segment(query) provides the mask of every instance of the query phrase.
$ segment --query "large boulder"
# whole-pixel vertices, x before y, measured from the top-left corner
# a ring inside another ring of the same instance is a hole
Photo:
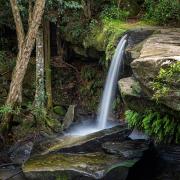
[[[39,156],[32,158],[25,163],[23,167],[23,171],[25,175],[28,179],[46,180],[55,179],[64,179],[71,180],[80,179],[84,180],[89,179],[104,179],[125,180],[127,177],[129,168],[133,166],[137,161],[137,159],[130,160],[120,157],[112,155],[108,155],[102,152],[96,152],[98,153],[80,154],[52,154],[41,156]]]
[[[126,77],[128,78],[124,78],[120,79],[118,83],[120,92],[124,103],[127,108],[135,111],[143,113],[146,109],[151,109],[151,110],[160,112],[165,113],[167,112],[175,117],[179,118],[179,113],[174,113],[174,110],[162,104],[158,104],[154,101],[152,100],[150,96],[147,96],[147,95],[142,88],[139,82],[133,77]]]
[[[139,58],[134,60],[131,64],[132,69],[135,77],[140,83],[141,87],[146,95],[151,98],[152,97],[154,92],[153,91],[152,83],[156,78],[158,75],[161,68],[163,68],[167,67],[176,62],[180,61],[180,29],[162,29],[164,30],[160,30],[151,36],[146,40],[142,46],[142,49],[141,49]],[[180,96],[179,89],[175,90],[170,90],[170,94],[166,95],[162,98],[160,102],[170,108],[171,108],[176,111],[180,111]],[[176,84],[176,79],[175,82]]]
[[[83,136],[73,135],[69,134],[63,135],[59,135],[55,137],[50,137],[40,141],[40,142],[35,143],[34,147],[33,148],[33,153],[34,155],[39,154],[43,155],[52,152],[68,152],[72,153],[81,152],[94,152],[101,148],[101,144],[104,142],[111,140],[117,140],[117,139],[121,140],[125,138],[129,133],[130,132],[127,126],[127,124],[123,123],[123,124],[107,129],[106,129]]]

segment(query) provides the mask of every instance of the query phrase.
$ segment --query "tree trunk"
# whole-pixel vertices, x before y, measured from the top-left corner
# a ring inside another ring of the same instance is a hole
[[[43,38],[43,29],[41,28],[40,27],[36,37],[36,89],[35,100],[35,104],[34,102],[35,107],[40,108],[44,108],[45,100],[45,95],[44,78],[44,55]]]
[[[28,32],[19,50],[17,58],[17,62],[12,75],[12,80],[10,86],[9,93],[6,101],[6,105],[12,107],[13,109],[18,100],[21,93],[22,87],[22,83],[26,72],[30,57],[35,41],[36,36],[40,25],[45,6],[45,0],[36,0],[34,7],[32,21],[29,28]],[[6,113],[1,123],[1,131],[5,134],[7,130],[8,132],[10,120],[9,113]],[[11,3],[13,13],[13,15],[15,11],[14,9],[19,7],[13,6],[13,3]],[[16,4],[17,4],[16,0],[11,0],[11,2],[16,2]],[[17,20],[15,15],[14,14],[15,22],[17,21]],[[19,31],[17,31],[18,35]],[[18,28],[19,27],[15,28],[18,29]]]
[[[16,27],[17,36],[18,42],[18,46],[19,50],[21,49],[22,45],[22,44],[24,41],[25,35],[23,26],[22,21],[19,10],[17,0],[10,0],[11,5],[14,19]]]
[[[82,3],[84,14],[87,19],[91,19],[92,14],[91,10],[92,6],[91,8],[92,4],[92,0],[82,0]]]
[[[51,59],[50,46],[50,25],[49,21],[44,19],[44,48],[45,65],[45,84],[46,88],[47,102],[47,110],[53,109],[52,108],[53,104],[52,99],[52,92],[51,75],[51,61],[50,57]]]

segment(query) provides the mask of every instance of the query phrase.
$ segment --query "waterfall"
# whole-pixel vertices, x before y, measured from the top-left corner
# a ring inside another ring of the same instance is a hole
[[[106,128],[107,121],[110,113],[112,109],[112,105],[113,97],[114,97],[117,85],[118,78],[119,72],[122,69],[123,61],[124,50],[126,45],[127,39],[127,35],[126,35],[122,37],[115,51],[115,53],[112,60],[108,74],[106,81],[105,86],[103,93],[102,99],[100,105],[97,121],[98,125],[98,129],[102,129]]]
[[[124,50],[126,45],[127,39],[127,35],[126,35],[122,37],[115,51],[110,67],[106,81],[104,90],[101,103],[100,104],[99,112],[98,114],[97,121],[97,125],[96,123],[90,124],[92,123],[88,120],[87,120],[83,122],[79,125],[72,128],[68,133],[68,134],[73,135],[83,136],[89,134],[99,131],[103,129],[112,127],[112,124],[108,125],[107,121],[110,113],[112,109],[111,109],[113,98],[115,94],[117,86],[117,84],[119,73],[122,69],[123,71],[123,60]]]

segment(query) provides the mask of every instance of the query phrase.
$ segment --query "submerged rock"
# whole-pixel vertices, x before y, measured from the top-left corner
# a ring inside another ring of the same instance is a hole
[[[25,163],[23,167],[23,171],[25,175],[28,179],[49,180],[58,179],[56,178],[69,180],[76,179],[85,179],[83,180],[92,179],[102,179],[111,180],[109,179],[118,180],[125,180],[128,174],[129,168],[133,166],[137,161],[136,159],[130,160],[124,159],[124,158],[106,154],[102,153],[91,153],[87,154],[54,154],[39,156],[32,158]]]
[[[83,136],[62,135],[59,136],[46,139],[40,142],[38,142],[34,145],[33,154],[47,154],[50,152],[58,151],[59,152],[65,152],[63,151],[70,152],[95,152],[99,147],[101,150],[101,144],[104,142],[111,140],[121,140],[128,136],[130,132],[128,128],[126,123],[121,123],[123,124],[107,129],[103,130],[90,134]]]
[[[148,150],[149,148],[149,144],[147,142],[143,141],[125,141],[123,142],[107,142],[102,145],[103,149],[107,152],[111,154],[116,154],[121,156],[122,157],[129,159],[137,158],[141,158],[143,155],[144,151]]]

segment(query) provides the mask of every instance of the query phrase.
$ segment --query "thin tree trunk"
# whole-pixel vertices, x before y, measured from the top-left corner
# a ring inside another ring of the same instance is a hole
[[[10,0],[11,5],[14,19],[15,22],[17,35],[18,43],[19,50],[21,49],[22,45],[22,44],[24,41],[25,35],[23,26],[22,21],[19,10],[17,0]]]
[[[84,9],[84,14],[87,19],[91,19],[92,13],[91,12],[92,0],[82,0],[81,3],[82,1],[83,11]]]
[[[28,11],[29,15],[28,22],[29,28],[31,23],[32,22],[33,14],[33,4],[32,0],[29,0],[29,7]]]
[[[30,57],[35,41],[36,37],[41,21],[45,6],[45,0],[36,0],[34,7],[33,14],[32,22],[31,23],[27,34],[23,43],[22,44],[21,48],[19,50],[17,58],[17,62],[14,70],[12,76],[12,81],[11,81],[9,93],[6,101],[6,105],[11,106],[13,109],[17,102],[21,93],[22,87],[22,83],[26,72]],[[7,130],[8,132],[10,120],[9,113],[7,113],[4,117],[1,123],[1,130],[4,134]],[[19,6],[15,7],[11,3],[13,12],[14,14],[14,8],[19,8],[17,7]],[[16,2],[16,0],[11,0],[12,2]],[[19,32],[20,31],[17,31],[17,35]],[[15,18],[16,18],[15,14],[14,17]]]
[[[50,25],[49,21],[44,19],[44,49],[45,65],[45,84],[46,88],[47,102],[47,110],[53,109],[52,108],[53,104],[52,95],[52,89],[51,78],[52,80],[51,75],[51,61],[50,57],[51,59],[50,46]]]
[[[122,1],[123,0],[118,0],[118,8],[120,8]]]
[[[41,28],[40,27],[36,37],[36,86],[35,103],[35,107],[42,108],[44,107],[45,101],[45,95],[44,78],[44,55],[43,38],[43,29]]]

